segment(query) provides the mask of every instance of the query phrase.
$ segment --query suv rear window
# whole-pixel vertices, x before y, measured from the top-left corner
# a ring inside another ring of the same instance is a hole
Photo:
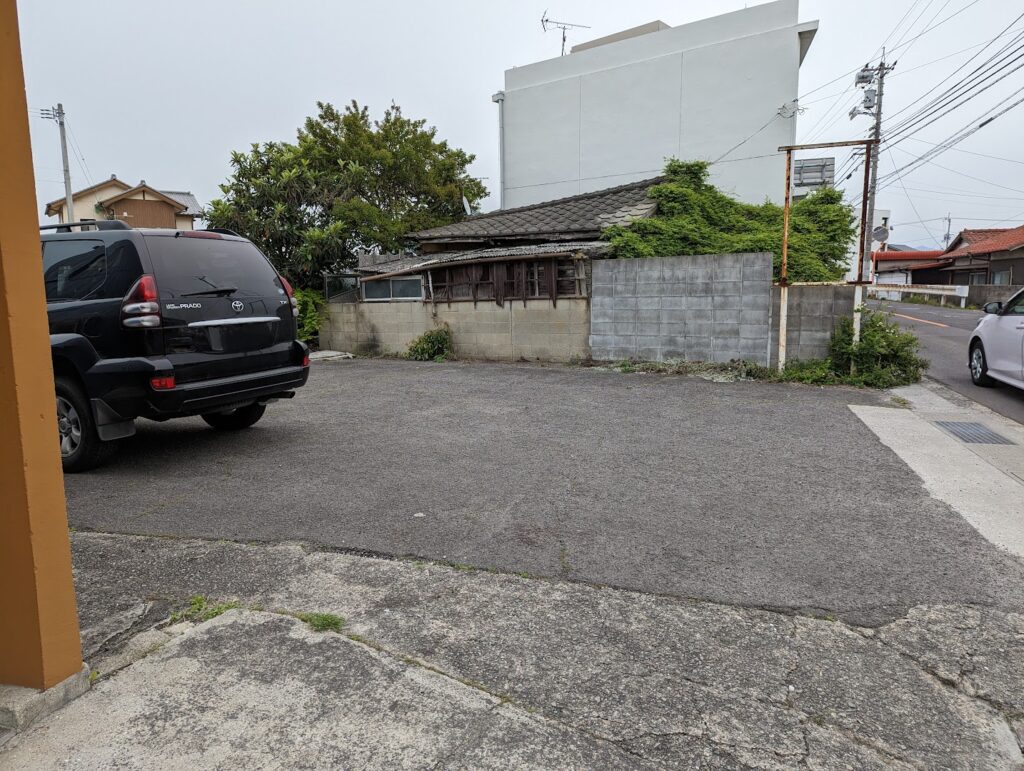
[[[48,302],[55,302],[87,299],[95,295],[105,282],[107,273],[106,251],[102,240],[47,240],[43,245],[43,255],[44,277],[46,298]]]
[[[278,281],[276,272],[260,251],[251,242],[222,239],[146,235],[146,241],[153,265],[156,281],[161,294],[168,297],[176,297],[212,289],[233,287],[238,290],[232,296],[252,296],[263,297],[283,295],[284,291]]]

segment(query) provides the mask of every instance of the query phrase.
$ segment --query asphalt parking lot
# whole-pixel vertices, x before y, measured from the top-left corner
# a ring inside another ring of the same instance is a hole
[[[70,523],[79,530],[265,542],[301,541],[329,549],[422,558],[746,606],[819,612],[868,626],[901,616],[913,604],[960,602],[1010,608],[1024,608],[1024,567],[980,537],[958,514],[926,494],[920,480],[847,409],[850,404],[887,405],[887,397],[873,392],[748,382],[730,383],[563,367],[358,360],[315,364],[308,386],[292,401],[274,404],[257,427],[241,433],[217,433],[197,419],[144,424],[109,467],[66,478]]]

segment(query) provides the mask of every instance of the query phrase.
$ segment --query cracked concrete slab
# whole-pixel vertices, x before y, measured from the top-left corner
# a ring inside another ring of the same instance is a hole
[[[103,606],[131,607],[141,593],[179,606],[196,593],[270,610],[331,612],[347,619],[338,645],[362,641],[393,669],[365,679],[365,689],[381,698],[412,678],[442,678],[456,693],[451,720],[428,708],[413,722],[445,739],[443,747],[415,738],[413,755],[366,755],[366,746],[391,741],[391,729],[345,734],[333,722],[352,719],[334,700],[346,701],[346,659],[335,648],[309,644],[292,619],[241,614],[260,630],[290,630],[250,636],[251,651],[234,644],[201,626],[100,683],[100,695],[136,673],[163,670],[167,661],[204,639],[202,667],[195,653],[184,677],[211,677],[222,668],[226,674],[209,691],[228,690],[236,677],[259,703],[255,681],[289,695],[305,681],[312,692],[302,708],[302,730],[321,750],[307,764],[346,759],[379,765],[408,760],[411,765],[552,766],[660,764],[675,767],[971,767],[1012,768],[1024,764],[1016,731],[1024,685],[1024,636],[1019,615],[994,608],[959,605],[917,606],[901,618],[871,630],[828,619],[549,580],[303,549],[300,545],[264,546],[77,533],[73,539],[80,593],[88,613]],[[214,709],[203,689],[194,696],[174,696],[142,712],[161,716],[155,727],[206,758],[254,760],[240,734],[183,719],[193,698]],[[105,729],[90,745],[120,741]],[[319,690],[319,680],[340,684],[330,696]],[[276,581],[264,580],[260,565],[274,565]],[[268,706],[260,719],[284,720]],[[292,655],[305,660],[288,676]],[[490,730],[487,720],[515,720]],[[105,580],[116,570],[123,581]]]
[[[1,767],[15,769],[202,768],[358,768],[458,766],[488,768],[632,765],[634,759],[614,744],[575,732],[524,711],[506,708],[497,698],[334,633],[314,633],[296,619],[267,613],[231,611],[174,639],[157,652],[97,686],[84,697],[12,741],[0,760]]]

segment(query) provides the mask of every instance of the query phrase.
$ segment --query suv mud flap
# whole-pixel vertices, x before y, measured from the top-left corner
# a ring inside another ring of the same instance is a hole
[[[110,441],[130,437],[136,433],[135,421],[131,419],[125,419],[101,399],[94,398],[90,400],[98,437],[103,441]]]

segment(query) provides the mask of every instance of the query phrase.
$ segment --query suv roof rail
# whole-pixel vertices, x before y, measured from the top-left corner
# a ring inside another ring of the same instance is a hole
[[[216,233],[224,235],[228,235],[242,238],[240,234],[230,229],[224,228],[205,228],[203,229],[199,229],[203,232],[207,232]]]
[[[39,227],[40,231],[49,230],[55,230],[58,232],[72,232],[71,228],[75,226],[82,227],[93,227],[97,230],[101,231],[106,230],[128,230],[132,228],[126,223],[119,220],[84,220],[80,221],[50,225],[42,225]]]

